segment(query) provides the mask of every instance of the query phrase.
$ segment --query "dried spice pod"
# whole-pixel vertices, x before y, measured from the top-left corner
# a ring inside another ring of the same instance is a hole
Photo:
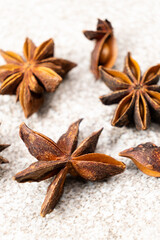
[[[26,169],[16,174],[14,178],[17,181],[21,183],[26,182],[38,182],[49,178],[54,176],[54,178],[47,190],[46,196],[41,208],[41,216],[45,217],[44,216],[52,211],[56,205],[60,198],[63,192],[64,183],[66,178],[67,172],[73,176],[79,176],[87,180],[92,181],[101,180],[107,177],[113,176],[120,173],[124,171],[125,167],[125,164],[119,161],[118,161],[107,155],[98,153],[94,153],[99,137],[101,133],[102,129],[96,132],[92,133],[93,134],[81,142],[77,149],[79,126],[81,119],[71,124],[66,133],[62,135],[59,139],[57,143],[45,136],[30,129],[23,123],[21,124],[20,129],[20,136],[24,142],[29,151],[38,161],[32,164]]]
[[[124,67],[124,71],[122,72],[114,70],[108,68],[100,67],[101,77],[104,82],[113,92],[109,94],[101,96],[100,99],[103,104],[108,105],[115,103],[119,103],[114,115],[112,122],[112,126],[121,127],[127,125],[131,122],[135,124],[137,130],[143,130],[147,129],[150,122],[150,120],[160,123],[160,86],[156,84],[159,82],[160,70],[160,64],[151,67],[141,76],[140,68],[137,62],[132,58],[130,52],[126,57]]]
[[[138,145],[138,146],[134,148],[130,148],[119,153],[119,155],[125,157],[130,158],[141,171],[146,174],[150,176],[156,177],[160,177],[160,147],[159,147],[154,144],[150,142],[146,142],[148,143]]]
[[[0,89],[0,94],[16,94],[17,98],[17,101],[20,101],[22,107],[26,118],[28,117],[38,110],[41,106],[43,102],[43,92],[54,92],[57,88],[61,82],[63,77],[73,68],[77,65],[76,64],[67,60],[54,57],[54,43],[52,39],[50,39],[44,42],[38,47],[36,47],[32,40],[27,37],[23,47],[24,58],[14,52],[1,50],[0,52],[7,64],[0,67],[0,82],[2,82]]]
[[[99,77],[99,70],[98,66],[102,65],[103,66],[108,68],[112,68],[116,60],[118,51],[117,49],[117,45],[116,40],[113,33],[113,29],[111,23],[107,20],[102,20],[98,19],[97,28],[97,30],[96,31],[92,31],[84,30],[83,32],[86,37],[90,40],[96,40],[95,45],[95,47],[92,52],[91,57],[91,70],[95,76],[96,79],[100,78]]]

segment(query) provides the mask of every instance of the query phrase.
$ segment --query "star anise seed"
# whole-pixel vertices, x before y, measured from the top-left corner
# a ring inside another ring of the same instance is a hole
[[[31,182],[35,181],[38,182],[51,177],[55,177],[48,188],[46,196],[41,208],[41,214],[44,218],[44,216],[52,211],[56,205],[63,192],[63,188],[67,173],[69,173],[73,176],[79,176],[87,180],[94,181],[103,179],[123,172],[125,168],[125,164],[116,160],[111,157],[104,154],[94,153],[99,137],[101,133],[102,129],[94,133],[90,136],[81,142],[77,149],[77,146],[79,129],[79,125],[82,119],[80,119],[74,123],[69,127],[67,132],[61,136],[57,143],[53,141],[45,136],[30,129],[23,123],[21,124],[20,129],[20,135],[22,139],[27,147],[29,151],[38,161],[32,164],[26,169],[20,172],[15,175],[14,179],[19,182]]]
[[[102,65],[103,66],[109,68],[113,67],[117,57],[117,51],[118,53],[116,40],[113,33],[113,29],[111,23],[107,20],[102,20],[98,19],[97,28],[97,30],[95,31],[89,31],[87,30],[83,31],[84,35],[90,40],[96,40],[95,47],[92,52],[91,57],[91,70],[95,76],[96,79],[100,78],[99,77],[99,71],[98,66]]]
[[[130,158],[141,171],[146,174],[150,176],[156,177],[160,177],[160,147],[159,147],[154,144],[150,142],[146,142],[148,143],[138,145],[138,146],[134,148],[130,148],[119,153],[119,155],[125,157]]]
[[[101,96],[100,99],[104,105],[109,105],[115,103],[119,103],[114,115],[112,122],[113,126],[121,127],[127,125],[131,122],[133,122],[138,130],[143,130],[147,129],[149,124],[150,120],[160,123],[160,86],[156,84],[159,82],[160,68],[160,64],[151,67],[141,76],[140,68],[137,62],[132,58],[129,52],[125,60],[124,71],[120,72],[116,70],[113,70],[108,68],[100,67],[101,76],[104,83],[114,92],[109,94]]]
[[[54,55],[54,43],[52,39],[50,39],[44,42],[37,48],[30,38],[26,38],[23,48],[24,58],[14,52],[1,50],[0,52],[7,64],[0,67],[0,82],[2,82],[0,89],[0,94],[16,94],[17,98],[17,101],[20,101],[22,107],[26,118],[31,115],[39,109],[43,102],[43,95],[44,91],[49,92],[54,92],[61,82],[63,77],[73,68],[77,65],[76,64],[67,60],[53,57]]]

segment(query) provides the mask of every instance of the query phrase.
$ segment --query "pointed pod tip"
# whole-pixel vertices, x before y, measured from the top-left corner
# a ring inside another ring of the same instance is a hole
[[[26,127],[28,126],[24,123],[26,122],[22,122],[19,127],[19,129],[24,128],[22,127]]]
[[[29,118],[32,114],[31,112],[27,111],[25,110],[27,109],[23,109],[25,117],[25,118]]]
[[[128,155],[126,154],[130,152],[134,149],[133,148],[129,148],[129,149],[124,150],[119,153],[119,156],[126,157]]]
[[[76,67],[77,65],[78,67],[78,64],[74,62],[72,62],[72,68]]]
[[[1,163],[4,164],[9,163],[9,161],[7,159],[3,158]]]
[[[46,40],[46,42],[54,42],[53,38],[48,38],[50,39]]]
[[[100,23],[104,23],[106,21],[99,18],[97,18],[97,23],[98,21],[97,25]],[[108,21],[108,20],[107,19],[107,21]],[[98,29],[97,28],[97,30],[98,30]]]
[[[26,36],[25,41],[28,41],[30,39],[27,37]]]
[[[4,147],[5,150],[7,148],[12,145],[10,144],[5,144]]]
[[[83,30],[82,32],[87,39],[88,37],[87,38],[88,35],[88,30]]]
[[[82,122],[84,118],[80,118],[78,121],[81,123]]]
[[[103,131],[104,127],[103,127],[98,131],[101,133]]]
[[[119,156],[123,156],[123,152],[125,151],[123,151],[118,154]]]
[[[103,99],[103,95],[99,97],[99,100],[102,101]]]
[[[23,122],[22,122],[19,127],[19,135],[22,139],[23,133],[23,132],[27,130],[28,129],[29,129],[27,125]]]
[[[44,218],[45,216],[45,214],[41,212],[40,215],[40,216]]]
[[[0,152],[4,150],[10,146],[10,144],[1,144],[0,147]],[[8,161],[7,160],[7,162],[8,162]]]
[[[116,125],[116,124],[115,120],[112,120],[111,125],[115,127]]]
[[[78,123],[79,124],[82,122],[83,118],[78,119],[75,123],[74,121],[74,124]]]
[[[131,52],[129,51],[128,50],[127,57],[131,57]]]
[[[95,134],[99,136],[97,137],[99,137],[104,128],[102,127],[101,129],[95,132],[93,132],[93,135],[95,135]]]
[[[40,216],[44,218],[48,213],[51,213],[46,211],[48,210],[44,209],[46,208],[41,207],[41,209]],[[43,206],[43,205],[42,204],[42,206]]]

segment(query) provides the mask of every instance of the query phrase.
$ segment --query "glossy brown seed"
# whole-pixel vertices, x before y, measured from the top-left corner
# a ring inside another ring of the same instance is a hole
[[[156,177],[160,177],[160,147],[158,147],[154,144],[150,142],[146,142],[148,143],[138,145],[138,146],[134,148],[130,148],[119,153],[119,155],[125,157],[130,158],[141,171],[146,174],[150,176]]]
[[[42,205],[41,210],[41,216],[45,217],[44,216],[52,211],[56,205],[61,196],[63,192],[64,184],[67,173],[71,174],[73,176],[79,176],[87,180],[94,181],[103,179],[107,177],[113,176],[120,173],[124,171],[125,167],[124,163],[118,161],[107,155],[98,153],[94,153],[99,137],[103,129],[93,133],[89,137],[82,141],[78,147],[77,146],[78,141],[79,125],[82,120],[81,119],[71,124],[66,133],[62,135],[59,139],[57,143],[45,136],[30,129],[23,123],[21,124],[20,129],[20,136],[24,142],[29,151],[38,161],[32,164],[26,169],[18,173],[14,176],[14,180],[22,183],[25,182],[31,182],[36,181],[38,182],[51,177],[55,177],[54,178],[47,191],[46,197]]]
[[[141,76],[140,68],[137,62],[132,58],[130,52],[126,57],[124,66],[124,70],[125,71],[121,72],[100,66],[101,77],[104,82],[113,92],[109,94],[101,96],[100,99],[104,105],[109,105],[115,103],[119,103],[112,120],[112,125],[114,126],[121,127],[127,125],[131,122],[133,122],[138,130],[144,130],[148,128],[150,120],[155,121],[160,123],[160,88],[157,84],[159,79],[160,71],[160,64],[157,65],[150,68]]]
[[[87,30],[83,31],[84,35],[90,40],[95,40],[95,47],[92,52],[91,57],[91,70],[95,76],[96,79],[100,78],[99,77],[99,71],[98,66],[102,65],[103,66],[109,68],[113,67],[117,57],[117,51],[118,53],[116,40],[113,33],[113,29],[111,23],[107,20],[103,21],[103,20],[98,19],[97,27],[96,31],[89,31]]]
[[[26,118],[28,117],[38,110],[41,106],[43,102],[43,96],[44,92],[54,92],[57,88],[61,82],[63,77],[73,68],[77,65],[76,64],[67,60],[54,57],[54,43],[52,39],[50,39],[44,42],[37,48],[30,38],[26,38],[23,48],[24,58],[14,52],[1,50],[0,52],[7,64],[0,67],[0,82],[2,82],[0,89],[0,94],[16,94],[17,101],[20,101],[22,107]]]

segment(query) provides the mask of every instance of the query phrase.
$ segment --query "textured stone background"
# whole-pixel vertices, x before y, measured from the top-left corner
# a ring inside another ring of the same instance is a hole
[[[117,38],[119,51],[116,67],[120,71],[123,67],[124,58],[128,50],[132,52],[133,56],[139,63],[143,72],[149,67],[160,62],[160,2],[155,0],[140,0],[134,1],[120,0],[80,0],[27,0],[6,0],[0,2],[0,48],[7,50],[12,50],[21,54],[24,40],[26,36],[32,38],[37,45],[50,37],[54,38],[56,46],[56,56],[72,60],[78,63],[78,67],[71,72],[54,94],[48,94],[44,104],[40,111],[29,118],[25,119],[19,103],[15,104],[15,96],[0,96],[0,137],[1,143],[10,143],[11,147],[3,152],[3,156],[7,157],[11,164],[1,166],[0,175],[0,239],[21,239],[26,240],[30,239],[47,240],[53,239],[57,240],[62,239],[97,239],[105,240],[122,239],[160,239],[160,180],[142,174],[131,161],[118,156],[119,151],[146,141],[152,141],[160,146],[160,126],[153,124],[147,131],[139,132],[134,129],[123,128],[119,129],[111,127],[110,123],[116,105],[103,106],[97,97],[109,91],[101,81],[95,82],[93,75],[89,72],[90,54],[94,44],[87,40],[81,32],[85,29],[94,29],[98,18],[108,18],[112,23]],[[55,140],[68,128],[69,124],[81,117],[85,118],[80,127],[80,141],[92,132],[104,126],[96,151],[111,155],[119,160],[123,160],[127,165],[126,171],[122,174],[109,179],[103,182],[93,183],[89,182],[85,183],[69,177],[66,182],[63,196],[53,212],[45,218],[40,217],[39,212],[48,186],[51,180],[38,183],[32,183],[18,184],[12,180],[12,175],[30,165],[34,160],[19,137],[18,132],[19,125],[23,121],[31,127]],[[4,63],[1,57],[0,64]]]

